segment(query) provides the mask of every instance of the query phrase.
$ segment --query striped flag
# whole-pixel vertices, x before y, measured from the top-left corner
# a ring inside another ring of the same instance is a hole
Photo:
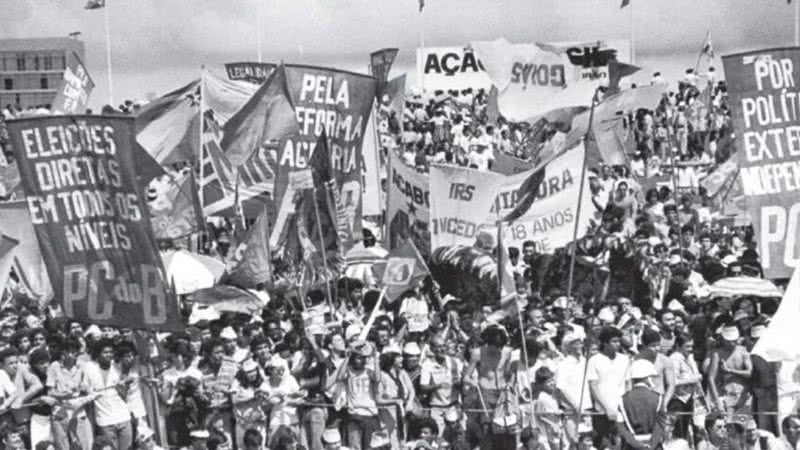
[[[199,152],[197,148],[199,144],[199,106],[200,84],[198,79],[180,88],[168,93],[145,106],[136,116],[136,122],[137,142],[160,164],[169,164],[185,161],[195,161]]]
[[[105,7],[105,0],[88,0],[87,4],[85,5],[85,9],[90,10],[99,9]]]
[[[235,263],[222,277],[221,283],[232,285],[244,289],[259,289],[262,284],[270,282],[272,274],[271,258],[268,245],[270,229],[266,207],[258,217],[254,225],[250,228],[248,236],[234,250],[232,258]]]

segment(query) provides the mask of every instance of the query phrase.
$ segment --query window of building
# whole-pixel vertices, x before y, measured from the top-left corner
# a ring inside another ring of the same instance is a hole
[[[65,70],[66,68],[66,59],[65,54],[62,53],[57,56],[57,65],[56,69],[59,70]]]
[[[48,55],[44,56],[44,70],[53,70],[53,60],[52,55]]]
[[[7,90],[13,90],[13,80],[10,78],[5,78],[4,81],[4,89]]]
[[[48,89],[48,78],[44,76],[40,78],[40,88],[43,89]]]
[[[17,61],[17,70],[20,71],[24,71],[26,66],[25,61],[25,55],[23,54],[18,54],[16,59]]]
[[[33,64],[34,70],[38,71],[41,70],[40,65],[40,60],[39,56],[34,56],[33,59]]]

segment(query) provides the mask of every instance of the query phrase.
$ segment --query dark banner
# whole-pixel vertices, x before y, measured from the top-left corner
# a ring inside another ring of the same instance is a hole
[[[137,180],[135,153],[134,119],[130,117],[84,116],[34,117],[9,121],[8,130],[18,165],[30,215],[57,299],[61,301],[66,316],[77,321],[128,328],[171,331],[181,329],[178,305],[166,279],[152,229],[145,199]]]
[[[59,113],[70,114],[82,114],[86,112],[90,95],[95,85],[79,56],[73,52],[68,59],[68,65],[64,73],[64,78],[61,86],[52,104],[52,110]]]
[[[275,229],[281,229],[285,214],[290,210],[294,193],[289,191],[289,172],[306,169],[318,138],[324,130],[329,139],[328,146],[331,158],[331,166],[336,188],[332,194],[336,200],[337,215],[349,229],[349,242],[343,242],[346,250],[361,235],[362,185],[363,158],[361,153],[364,134],[377,89],[377,80],[370,76],[333,69],[307,66],[285,65],[289,93],[296,111],[300,134],[282,141],[279,146],[275,186],[275,205],[279,211]]]
[[[229,79],[237,81],[245,81],[257,84],[263,83],[276,68],[276,64],[269,63],[249,62],[236,62],[225,64],[226,71]]]
[[[786,278],[791,276],[795,267],[800,266],[800,175],[800,91],[797,87],[800,80],[794,73],[800,72],[800,47],[762,50],[726,56],[723,60],[733,120],[742,186],[750,212],[755,233],[754,239],[766,278]]]

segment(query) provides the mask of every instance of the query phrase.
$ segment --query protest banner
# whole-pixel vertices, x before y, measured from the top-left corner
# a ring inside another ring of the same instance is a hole
[[[524,242],[529,240],[534,242],[539,253],[553,253],[557,248],[565,246],[572,241],[575,223],[578,219],[578,238],[585,235],[594,212],[588,178],[584,183],[580,218],[577,218],[577,208],[580,189],[580,180],[585,154],[584,146],[582,144],[558,157],[544,167],[544,174],[531,208],[520,217],[504,227],[503,238],[504,244],[508,247],[516,247],[521,249]],[[491,224],[496,218],[498,210],[502,217],[513,211],[519,199],[519,188],[531,174],[531,171],[507,177],[486,222]]]
[[[68,318],[83,322],[128,328],[173,331],[182,328],[177,302],[166,279],[157,248],[144,197],[136,174],[134,119],[126,117],[92,116],[57,116],[21,119],[8,122],[9,135],[19,167],[29,213],[55,294]]]
[[[272,73],[278,65],[270,63],[248,62],[225,63],[225,68],[229,79],[235,81],[245,81],[259,85],[263,83]]]
[[[284,139],[279,143],[274,196],[276,204],[284,203],[283,198],[286,194],[290,172],[307,168],[310,156],[324,130],[328,137],[332,168],[340,203],[344,210],[336,213],[347,217],[345,223],[350,229],[349,239],[344,243],[346,251],[361,234],[362,195],[362,172],[363,168],[362,145],[368,119],[372,109],[377,89],[377,80],[370,76],[328,68],[296,65],[285,65],[289,94],[295,109],[300,131],[299,135]]]
[[[158,239],[177,239],[203,229],[203,218],[197,193],[197,187],[192,171],[186,171],[175,176],[171,176],[166,179],[157,179],[151,182],[148,191],[148,203],[154,235]]]
[[[436,90],[462,90],[470,88],[474,90],[484,89],[488,92],[492,83],[482,63],[474,52],[467,48],[459,47],[426,47],[417,49],[417,78],[425,90],[432,92]]]
[[[800,47],[762,50],[725,56],[723,60],[730,100],[742,186],[750,211],[761,263],[766,278],[788,278],[800,264],[800,198],[797,191],[800,187],[800,99],[798,93],[795,67],[800,67]]]
[[[512,175],[528,171],[535,166],[533,162],[520,159],[508,154],[504,152],[496,152],[494,162],[491,168],[492,171],[505,175]]]
[[[555,108],[589,105],[596,88],[601,85],[607,85],[609,80],[609,61],[616,59],[622,61],[626,60],[630,43],[623,40],[608,41],[604,40],[539,44],[512,44],[504,39],[493,41],[474,42],[472,46],[485,67],[490,80],[498,88],[498,104],[501,115],[513,120],[530,120]]]
[[[408,166],[393,152],[389,152],[389,177],[387,185],[387,207],[386,216],[387,230],[385,240],[385,244],[388,249],[394,249],[401,245],[408,238],[412,239],[417,249],[424,254],[430,254],[430,234],[429,230],[430,208],[430,202],[429,179],[428,174],[418,172],[412,167]]]
[[[370,70],[372,75],[382,84],[387,82],[390,71],[393,64],[399,51],[397,48],[386,48],[370,53]]]
[[[430,190],[438,194],[431,197],[430,216],[431,249],[435,249],[442,246],[465,245],[473,245],[486,223],[487,216],[493,204],[498,191],[505,182],[505,177],[500,174],[446,165],[432,165],[430,169]]]
[[[381,183],[386,170],[381,170],[380,157],[379,133],[377,129],[376,120],[377,114],[372,114],[369,119],[362,147],[362,151],[364,167],[363,182],[363,205],[362,212],[364,216],[376,216],[381,214],[384,204],[384,199],[382,194]]]
[[[85,112],[88,105],[89,98],[95,85],[79,56],[74,51],[68,59],[68,64],[64,72],[62,84],[52,104],[52,109],[55,113],[70,114],[81,114]]]

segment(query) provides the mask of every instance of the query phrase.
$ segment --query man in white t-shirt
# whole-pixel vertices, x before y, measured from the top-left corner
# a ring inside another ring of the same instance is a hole
[[[608,326],[600,330],[599,339],[600,352],[589,358],[587,370],[587,381],[595,409],[605,415],[596,415],[592,417],[593,426],[596,432],[596,439],[595,446],[599,448],[616,445],[617,440],[616,425],[617,413],[621,398],[625,391],[625,384],[631,358],[620,352],[622,332],[616,328]]]
[[[84,366],[84,373],[87,391],[99,394],[94,401],[95,413],[95,420],[101,435],[108,439],[114,444],[114,448],[123,449],[131,448],[132,439],[131,413],[126,402],[120,394],[120,389],[125,385],[119,385],[121,377],[117,368],[112,362],[114,354],[114,345],[112,340],[104,338],[99,341],[92,361],[87,362]]]

